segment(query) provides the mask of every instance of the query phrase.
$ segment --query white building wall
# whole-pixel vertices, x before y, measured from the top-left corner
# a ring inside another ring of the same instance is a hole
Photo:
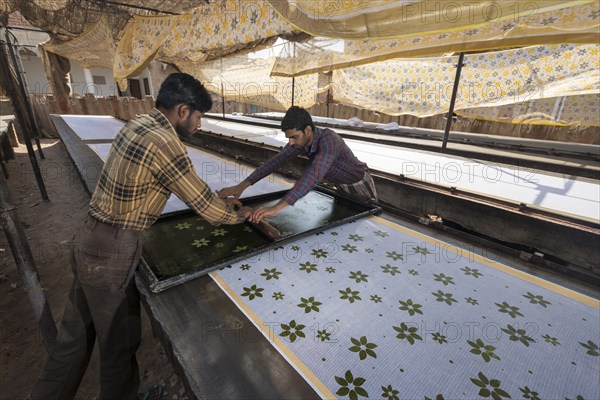
[[[107,97],[113,95],[118,95],[116,83],[113,81],[112,70],[105,68],[90,68],[91,75],[104,77],[106,84],[99,84],[87,81],[85,76],[83,66],[78,62],[70,59],[71,67],[70,77],[71,79],[71,87],[73,95],[82,96],[87,93],[91,93],[98,97]]]
[[[29,92],[45,94],[51,94],[51,89],[47,80],[43,65],[42,59],[36,55],[25,55],[21,54],[21,59]]]

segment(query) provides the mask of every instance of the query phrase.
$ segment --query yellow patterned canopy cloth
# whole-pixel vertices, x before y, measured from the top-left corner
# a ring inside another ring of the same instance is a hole
[[[594,44],[581,45],[566,44],[550,46],[540,46],[470,55],[465,55],[455,110],[477,107],[494,107],[526,101],[562,96],[569,96],[600,93],[600,81],[597,74],[600,69],[600,45]],[[457,61],[455,57],[391,60],[334,71],[332,81],[333,98],[338,102],[393,115],[408,114],[423,117],[448,112],[454,82]]]
[[[527,124],[561,126],[571,125],[586,126],[600,126],[600,94],[584,95],[541,99],[517,103],[496,107],[485,107],[464,109],[456,112],[460,116],[476,119],[515,124]]]
[[[294,29],[292,25],[277,13],[266,1],[248,1],[225,0],[196,8],[192,13],[175,16],[147,17],[137,16],[128,23],[118,44],[113,68],[115,80],[122,86],[126,77],[136,75],[155,57],[174,60],[199,62],[207,58],[206,52],[216,49],[238,48],[244,45],[249,45],[277,35],[290,32]]]
[[[496,21],[514,21],[525,15],[531,15],[594,1],[543,0],[534,2],[527,0],[464,1],[392,0],[268,0],[271,5],[285,18],[298,28],[314,36],[354,39],[374,39],[391,38],[411,34],[426,34],[446,32],[461,29],[479,27]]]
[[[87,68],[98,67],[108,68],[112,69],[116,46],[106,17],[102,16],[100,19],[80,36],[70,41],[58,44],[42,44],[43,48],[47,51],[58,54],[68,59],[77,61]]]
[[[411,57],[436,55],[452,52],[469,52],[514,47],[550,44],[573,43],[600,43],[600,0],[573,5],[569,2],[569,7],[550,10],[539,10],[518,14],[515,18],[491,20],[487,23],[479,26],[458,26],[454,29],[442,32],[410,34],[402,29],[403,23],[396,24],[399,38],[375,40],[316,38],[304,43],[288,44],[289,48],[278,58],[272,72],[272,76],[294,76],[355,66],[400,57],[406,58]],[[528,4],[546,5],[553,2],[528,2]],[[526,7],[520,2],[512,2],[513,7]],[[438,5],[446,2],[430,2]]]
[[[276,110],[287,110],[292,104],[292,78],[271,77],[270,72],[274,62],[274,57],[260,58],[248,58],[248,56],[230,56],[221,59],[200,63],[177,63],[178,67],[183,71],[197,77],[209,91],[224,97],[228,100],[258,105]],[[315,104],[317,94],[324,91],[327,87],[319,87],[318,74],[311,74],[295,79],[294,85],[294,105],[307,108]]]

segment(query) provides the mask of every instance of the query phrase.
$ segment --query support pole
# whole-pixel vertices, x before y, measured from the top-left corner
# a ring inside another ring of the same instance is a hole
[[[44,200],[49,200],[48,196],[37,161],[31,140],[29,128],[28,124],[27,107],[27,98],[20,98],[16,78],[11,71],[8,53],[11,44],[2,42],[5,46],[0,46],[0,77],[4,83],[6,92],[10,99],[17,118],[23,130],[23,135],[28,152],[29,157],[41,195]],[[8,31],[5,32],[8,41]]]
[[[221,88],[222,106],[222,116],[225,120],[225,103],[224,86],[222,81],[221,83]]]
[[[20,277],[33,309],[35,317],[38,323],[46,349],[50,350],[56,338],[57,330],[54,319],[45,294],[44,289],[40,281],[37,269],[28,243],[24,232],[22,228],[15,208],[12,203],[4,177],[0,173],[0,219],[14,257]]]
[[[445,153],[449,136],[450,129],[453,121],[454,108],[458,90],[460,79],[461,72],[463,65],[464,56],[464,52],[460,52],[459,55],[454,85],[448,113],[441,151],[441,153]]]
[[[293,108],[295,101],[295,76],[293,76],[292,79],[292,88],[291,101],[291,105]],[[294,41],[293,46],[293,54],[294,62],[295,64],[296,50],[296,44]]]
[[[28,92],[27,86],[27,82],[24,76],[24,71],[20,57],[17,51],[15,51],[16,45],[12,45],[9,35],[12,35],[7,28],[5,32],[6,35],[7,45],[12,58],[14,67],[19,83],[20,88],[26,105],[29,116],[29,120],[31,128],[36,134],[32,136],[36,143],[40,157],[43,161],[45,157],[40,144],[37,125],[35,121],[33,108],[31,102]]]
[[[291,104],[292,108],[294,106],[295,94],[295,77],[292,77],[292,89]]]

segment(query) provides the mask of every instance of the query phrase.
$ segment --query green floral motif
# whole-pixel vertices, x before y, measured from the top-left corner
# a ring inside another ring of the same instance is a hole
[[[246,245],[244,246],[237,246],[233,249],[233,253],[238,253],[244,251],[248,249],[248,246]]]
[[[348,239],[352,240],[356,242],[359,241],[363,241],[364,237],[361,236],[357,234],[350,234],[348,238]]]
[[[547,334],[542,336],[544,338],[545,342],[549,343],[554,346],[556,346],[560,345],[557,338],[552,337]]]
[[[378,358],[376,354],[373,349],[379,346],[373,343],[369,343],[365,335],[360,338],[361,339],[350,338],[351,342],[355,345],[349,348],[350,351],[359,353],[360,360],[363,360],[370,356],[374,358]]]
[[[415,254],[419,254],[426,255],[431,253],[429,250],[424,247],[416,246],[417,247],[413,247],[413,252],[414,250]]]
[[[351,270],[349,277],[349,279],[355,280],[357,282],[355,283],[360,283],[361,281],[368,282],[368,280],[366,279],[369,275],[364,274],[360,271],[352,272]]]
[[[390,236],[388,235],[390,234],[386,232],[381,230],[376,230],[378,231],[374,231],[374,233],[375,235],[383,238],[384,237]]]
[[[279,275],[283,274],[275,269],[277,268],[270,269],[266,269],[265,267],[264,271],[265,272],[260,275],[263,276],[267,279],[265,280],[278,279],[279,279]]]
[[[318,312],[320,311],[318,307],[318,306],[322,304],[321,302],[315,301],[314,297],[309,297],[308,299],[301,297],[301,303],[296,306],[303,308],[304,308],[305,313],[309,313],[312,311]]]
[[[261,288],[257,288],[257,286],[253,285],[249,288],[245,287],[243,288],[244,292],[241,296],[248,296],[250,301],[252,300],[256,297],[263,297],[262,292],[265,289]]]
[[[546,300],[544,300],[543,296],[539,295],[535,295],[529,292],[527,292],[527,294],[522,296],[524,297],[531,301],[529,302],[533,304],[538,304],[547,309],[547,305],[552,304],[552,303]]]
[[[243,230],[246,232],[251,232],[249,233],[253,232],[253,229],[252,228],[248,226],[244,226]]]
[[[336,231],[332,232],[331,233],[332,236],[337,236],[338,234],[338,232],[334,232]]]
[[[396,337],[399,339],[406,339],[412,346],[416,340],[422,340],[421,336],[417,334],[417,327],[408,327],[405,323],[401,323],[400,327],[393,326],[393,329],[400,333]]]
[[[445,293],[440,290],[436,291],[438,292],[432,292],[432,294],[436,297],[436,301],[440,302],[444,302],[449,305],[452,305],[452,303],[457,303],[457,300],[453,298],[453,294],[449,293]]]
[[[448,343],[447,338],[446,336],[438,332],[433,332],[432,335],[433,340],[437,341],[439,344]]]
[[[470,297],[466,297],[468,298],[465,298],[465,301],[470,304],[473,305],[479,305],[478,300],[474,299]]]
[[[250,269],[252,267],[248,264],[242,264],[240,267],[240,269],[245,271]]]
[[[194,229],[201,231],[205,229],[205,227],[201,225],[199,226],[198,226]]]
[[[383,386],[381,387],[383,392],[382,392],[381,396],[389,400],[399,400],[398,396],[399,392],[398,390],[393,389],[391,385],[386,386],[388,387]]]
[[[342,250],[342,251],[346,251],[350,253],[357,252],[358,250],[356,246],[348,244],[346,244],[341,246]]]
[[[285,295],[281,292],[274,292],[272,296],[275,300],[283,300],[283,299]]]
[[[403,255],[399,253],[395,252],[397,251],[394,251],[390,252],[385,252],[387,253],[386,257],[391,258],[395,261],[399,260],[403,260]]]
[[[469,275],[475,277],[473,278],[478,278],[479,276],[483,276],[479,271],[478,269],[472,269],[468,267],[465,266],[464,268],[460,268],[460,270],[464,271],[465,275]]]
[[[422,305],[413,303],[414,302],[410,299],[409,299],[405,301],[406,302],[400,300],[401,307],[398,308],[403,311],[407,311],[410,316],[416,315],[414,313],[423,315],[423,312],[419,309],[423,306]]]
[[[359,296],[359,292],[357,291],[353,291],[349,288],[345,288],[347,289],[343,291],[339,289],[339,293],[342,294],[341,299],[346,299],[351,303],[352,303],[356,300],[363,300]]]
[[[506,333],[510,335],[509,338],[512,341],[519,341],[528,347],[530,342],[532,343],[536,342],[534,339],[526,335],[528,333],[523,329],[515,329],[512,325],[508,324],[506,328],[502,328],[501,330]]]
[[[323,330],[318,330],[317,333],[316,337],[322,341],[322,342],[331,340],[331,333],[325,329]]]
[[[335,273],[336,269],[332,267],[327,267],[326,270],[326,272],[331,273]]]
[[[519,312],[520,308],[513,306],[511,306],[506,302],[501,303],[503,304],[495,303],[499,308],[498,312],[507,313],[513,318],[515,318],[518,316],[524,317],[522,316],[524,315]]]
[[[374,253],[374,250],[370,248],[367,248],[365,249],[366,253],[370,253],[368,254]]]
[[[413,269],[409,269],[408,272],[410,274],[414,276],[418,276],[419,274],[419,272]]]
[[[229,232],[225,229],[219,228],[215,229],[211,232],[211,235],[216,236],[214,237],[220,236],[224,236]]]
[[[476,355],[481,355],[485,362],[489,362],[493,358],[497,360],[501,359],[494,353],[495,347],[490,345],[485,345],[482,339],[478,339],[474,342],[467,340],[467,341],[470,346],[473,347],[469,352]]]
[[[512,398],[508,393],[501,389],[501,381],[494,379],[488,379],[481,371],[478,375],[479,379],[473,378],[469,378],[473,383],[480,388],[479,396],[486,398],[491,397],[495,400],[501,400],[502,397],[507,398]]]
[[[313,264],[307,261],[307,262],[298,264],[300,265],[300,270],[307,271],[305,272],[309,273],[313,271],[317,271],[316,264]]]
[[[445,400],[442,394],[437,394],[439,395],[436,395],[435,399],[432,399],[426,396],[425,395],[424,400]]]
[[[296,324],[295,320],[291,320],[288,324],[281,324],[282,331],[280,334],[280,336],[289,338],[290,342],[294,342],[298,337],[305,338],[303,330],[306,326],[301,324]]]
[[[455,284],[453,281],[453,277],[449,276],[445,276],[445,274],[441,273],[439,274],[434,274],[432,275],[436,278],[433,280],[440,282],[442,282],[444,286],[447,286],[449,284]]]
[[[523,387],[525,388],[519,388],[519,389],[523,394],[523,398],[530,400],[541,400],[538,393],[534,391],[527,386]]]
[[[211,241],[206,239],[202,238],[204,239],[199,239],[195,240],[192,242],[192,246],[194,246],[198,248],[203,247],[207,247],[210,242]]]
[[[299,251],[301,249],[300,246],[294,245],[295,246],[291,246],[291,249],[294,251]]]
[[[371,295],[370,298],[374,303],[378,303],[382,302],[382,297],[381,297],[378,295]]]
[[[322,258],[326,258],[328,254],[328,252],[322,249],[313,249],[311,255],[316,257],[317,259]]]
[[[336,393],[339,396],[344,396],[348,395],[350,400],[357,400],[359,395],[360,396],[367,398],[369,397],[368,393],[362,386],[366,380],[360,377],[354,378],[350,370],[348,370],[343,377],[335,376],[335,380],[340,386]]]
[[[220,242],[218,243],[217,244],[216,242],[215,247],[219,248],[223,248],[225,245],[224,243]]]
[[[179,224],[175,225],[175,229],[182,230],[188,229],[192,226],[191,223],[186,222],[184,223],[177,223]]]
[[[586,354],[594,356],[599,356],[600,354],[598,351],[599,349],[598,345],[593,342],[594,341],[588,340],[588,342],[586,343],[578,342],[579,344],[588,350]]]
[[[399,267],[393,266],[389,265],[391,264],[386,264],[385,266],[381,266],[381,269],[382,267],[384,273],[388,273],[393,276],[397,273],[398,274],[400,274],[401,273],[398,268]]]

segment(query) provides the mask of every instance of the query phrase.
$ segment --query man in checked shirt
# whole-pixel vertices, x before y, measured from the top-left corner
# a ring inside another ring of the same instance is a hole
[[[219,196],[224,199],[231,198],[238,199],[242,192],[247,188],[276,170],[284,164],[299,155],[305,155],[310,159],[310,163],[291,190],[275,206],[255,208],[250,217],[251,222],[259,222],[264,218],[276,215],[283,209],[292,205],[322,182],[334,184],[339,191],[362,201],[376,202],[378,198],[374,183],[366,164],[360,161],[352,152],[341,137],[332,130],[315,127],[309,113],[303,108],[294,106],[287,111],[281,123],[281,128],[289,142],[279,153],[268,160],[244,180],[238,184],[218,191]]]
[[[33,400],[73,399],[85,372],[97,337],[99,343],[100,365],[100,400],[135,399],[140,381],[135,353],[140,343],[141,332],[139,297],[133,277],[142,251],[141,233],[155,222],[162,212],[170,194],[174,193],[203,218],[214,224],[235,224],[243,222],[252,212],[245,206],[234,212],[232,202],[228,205],[212,193],[204,181],[197,176],[179,136],[189,136],[199,127],[201,116],[212,107],[211,97],[199,81],[187,74],[177,73],[169,76],[162,85],[156,100],[156,107],[147,115],[142,115],[126,124],[115,138],[90,203],[88,219],[74,237],[72,248],[72,267],[74,278],[57,338],[30,397]]]

